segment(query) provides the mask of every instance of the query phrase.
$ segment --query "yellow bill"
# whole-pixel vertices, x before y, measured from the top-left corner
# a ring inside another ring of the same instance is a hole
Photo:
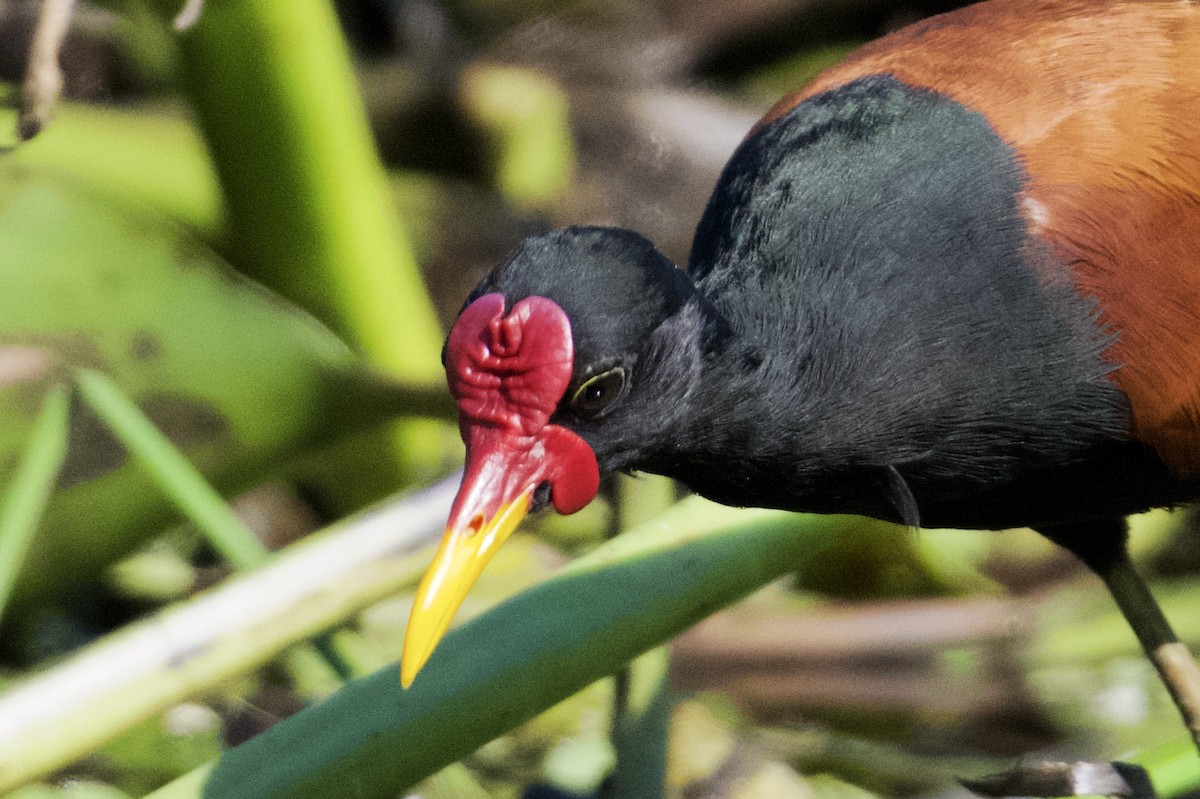
[[[455,525],[447,528],[433,562],[425,574],[418,588],[406,633],[401,661],[401,682],[404,688],[409,687],[448,629],[457,610],[464,600],[469,590],[500,545],[508,538],[529,511],[532,492],[531,488],[512,501],[502,506],[492,518],[486,520],[482,514],[476,514],[464,525]]]

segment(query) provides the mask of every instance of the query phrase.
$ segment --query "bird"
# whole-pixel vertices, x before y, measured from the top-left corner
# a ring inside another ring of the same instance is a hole
[[[576,512],[596,495],[602,473],[643,472],[670,476],[698,494],[727,505],[867,516],[913,526],[995,529],[1030,527],[1074,553],[1104,581],[1156,667],[1200,746],[1200,672],[1129,560],[1126,515],[1200,500],[1200,4],[1173,0],[989,0],[915,23],[864,46],[776,104],[748,133],[725,166],[696,228],[686,268],[680,268],[636,231],[602,226],[568,226],[527,239],[474,289],[448,335],[443,357],[467,452],[464,473],[439,550],[417,593],[401,660],[401,681],[410,686],[488,559],[530,511]]]

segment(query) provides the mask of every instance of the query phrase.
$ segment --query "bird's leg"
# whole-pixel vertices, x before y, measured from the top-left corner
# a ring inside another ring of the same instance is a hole
[[[1196,745],[1200,750],[1200,668],[1184,644],[1180,642],[1155,599],[1132,563],[1126,546],[1127,526],[1123,518],[1047,528],[1038,528],[1040,532],[1078,555],[1104,582],[1160,676],[1182,717]]]
[[[1160,676],[1191,733],[1194,742],[1200,749],[1200,670],[1188,650],[1178,639],[1157,603],[1131,561],[1126,544],[1128,530],[1124,518],[1076,524],[1036,528],[1044,535],[1073,552],[1103,580]],[[1074,762],[1070,763],[1028,763],[999,774],[963,782],[964,786],[982,796],[1054,796],[1096,794],[1133,799],[1152,799],[1156,795],[1148,777],[1139,766],[1121,763]]]
[[[1126,553],[1103,571],[1098,571],[1161,677],[1199,749],[1200,745],[1200,668],[1186,646],[1179,640],[1147,586],[1136,570]]]

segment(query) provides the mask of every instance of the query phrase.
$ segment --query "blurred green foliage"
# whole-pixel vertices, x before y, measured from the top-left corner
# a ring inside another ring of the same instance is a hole
[[[111,376],[208,477],[225,489],[245,487],[298,450],[370,421],[369,411],[384,419],[387,385],[313,319],[232,273],[208,248],[180,228],[90,189],[74,187],[33,167],[7,167],[0,189],[0,231],[6,268],[0,270],[0,351],[7,353],[12,371],[0,398],[0,457],[10,461],[25,441],[42,397],[52,385],[72,382],[74,368],[98,369]],[[82,404],[73,405],[68,455],[17,589],[17,597],[42,600],[96,576],[102,567],[172,520],[169,505],[105,426]]]

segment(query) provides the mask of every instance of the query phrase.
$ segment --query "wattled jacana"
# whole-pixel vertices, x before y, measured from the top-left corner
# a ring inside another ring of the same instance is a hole
[[[467,450],[466,472],[439,552],[418,593],[401,662],[407,686],[425,662],[476,574],[527,511],[549,505],[570,514],[594,498],[600,471],[638,470],[671,476],[698,493],[725,504],[865,515],[915,525],[976,528],[1032,527],[1074,552],[1105,581],[1162,674],[1193,734],[1200,739],[1200,674],[1128,561],[1124,515],[1200,498],[1200,4],[1171,0],[995,0],[923,21],[861,49],[773,108],[745,139],[725,168],[696,231],[686,273],[634,232],[577,226],[530,239],[473,292],[448,338],[444,359]]]

